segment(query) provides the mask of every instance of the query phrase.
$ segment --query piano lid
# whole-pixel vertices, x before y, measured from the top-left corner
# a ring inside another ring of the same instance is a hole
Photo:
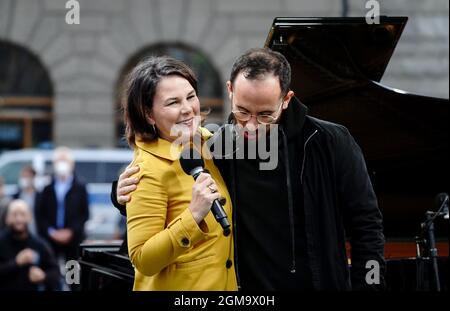
[[[391,17],[381,16],[379,25],[368,25],[364,17],[334,18],[311,18],[303,17],[291,18],[279,17],[274,19],[273,24],[266,40],[265,46],[281,52],[286,56],[292,67],[292,83],[291,87],[299,98],[306,103],[317,96],[323,96],[365,84],[368,80],[379,82],[383,75],[408,19],[407,17]]]

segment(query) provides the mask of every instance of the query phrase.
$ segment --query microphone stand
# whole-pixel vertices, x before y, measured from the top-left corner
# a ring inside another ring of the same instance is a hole
[[[440,292],[441,291],[439,275],[438,266],[438,251],[436,247],[435,237],[434,230],[434,221],[437,216],[444,215],[446,214],[441,212],[447,202],[448,198],[443,201],[438,211],[437,212],[427,211],[426,214],[426,218],[425,222],[421,223],[422,230],[420,236],[423,243],[428,245],[428,251],[431,261],[432,265],[436,291]],[[418,255],[420,256],[419,248],[417,248]],[[427,239],[423,237],[426,232]],[[416,239],[417,245],[419,243]]]
[[[426,211],[426,222],[421,224],[426,232],[427,230],[428,244],[428,250],[431,261],[436,291],[440,292],[440,284],[437,258],[438,260],[438,252],[436,247],[434,229],[434,220],[439,213],[434,213],[430,211]]]

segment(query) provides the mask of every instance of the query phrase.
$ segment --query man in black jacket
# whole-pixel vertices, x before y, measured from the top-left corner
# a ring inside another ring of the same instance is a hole
[[[240,159],[215,159],[231,194],[234,208],[234,229],[236,250],[235,263],[240,287],[245,290],[326,290],[381,289],[384,283],[384,239],[381,215],[361,150],[345,127],[308,116],[306,107],[297,100],[289,89],[291,73],[287,60],[279,53],[266,49],[251,49],[235,61],[227,86],[232,108],[231,122],[241,131],[245,141],[261,139],[259,129],[270,124],[278,124],[277,165],[274,170],[260,170],[264,159],[247,157]],[[121,175],[117,194],[112,196],[117,206],[126,202],[133,187],[132,167]],[[348,267],[345,244],[347,238],[351,246],[351,274]]]
[[[55,258],[49,246],[38,238],[29,232],[28,226],[32,218],[31,212],[25,201],[19,200],[14,200],[10,204],[7,210],[6,221],[7,227],[4,231],[0,232],[0,290],[53,290],[58,288],[59,270]]]
[[[53,160],[53,164],[55,176],[50,184],[44,188],[40,196],[39,204],[36,209],[36,220],[39,235],[48,241],[53,248],[57,256],[62,256],[67,260],[78,259],[78,250],[79,244],[84,240],[84,226],[89,217],[88,198],[86,186],[78,180],[73,173],[74,167],[74,162],[69,148],[61,147],[55,150]]]

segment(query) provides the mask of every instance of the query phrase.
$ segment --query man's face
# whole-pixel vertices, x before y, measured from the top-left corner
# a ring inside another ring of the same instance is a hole
[[[20,174],[19,183],[20,188],[23,189],[28,189],[34,186],[34,175],[31,171],[27,169],[23,169]]]
[[[6,219],[6,223],[9,228],[14,232],[18,233],[22,233],[26,231],[31,220],[31,215],[28,207],[25,202],[18,200],[12,202],[8,208]]]
[[[266,115],[274,116],[276,119],[274,123],[278,123],[283,110],[287,108],[290,100],[294,94],[291,90],[282,98],[279,78],[271,74],[269,74],[261,78],[252,80],[245,78],[244,74],[240,72],[232,85],[230,81],[226,82],[232,106],[232,111],[237,110],[245,112],[252,115],[248,121],[243,121],[235,118],[238,125],[246,129],[245,134],[248,139],[257,139],[257,131],[258,123],[257,116]]]
[[[74,168],[74,164],[72,159],[70,155],[63,151],[56,154],[53,164],[55,174],[59,177],[66,177],[72,174]]]

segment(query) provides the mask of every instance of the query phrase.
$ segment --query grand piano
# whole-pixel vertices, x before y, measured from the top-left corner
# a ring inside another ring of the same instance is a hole
[[[419,234],[426,210],[435,210],[433,200],[438,192],[449,192],[448,174],[449,162],[448,128],[449,100],[418,95],[397,90],[380,84],[381,79],[407,22],[407,17],[380,17],[380,24],[367,24],[364,18],[275,18],[264,45],[285,55],[292,67],[292,81],[291,88],[302,102],[308,106],[310,115],[345,125],[362,148],[384,218],[385,234],[388,241],[386,245],[387,271],[387,288],[393,290],[421,290],[430,288],[431,274],[428,258],[416,259],[415,236]],[[81,250],[84,269],[84,289],[113,289],[117,287],[130,288],[130,276],[132,268],[118,251],[119,247],[111,248],[108,244],[94,247],[84,246]],[[439,268],[442,276],[448,274],[448,222],[436,219],[436,232],[439,254]],[[442,277],[441,287],[448,290],[448,282]]]
[[[449,162],[449,100],[412,94],[382,85],[380,81],[407,22],[407,17],[390,17],[382,16],[378,25],[366,23],[365,18],[275,18],[264,46],[281,52],[287,58],[292,67],[292,88],[297,96],[309,109],[310,114],[319,118],[345,125],[350,131],[363,150],[371,177],[384,217],[386,236],[392,238],[409,238],[418,233],[419,226],[427,209],[434,209],[434,197],[440,192],[449,192],[448,174]]]
[[[80,258],[79,261],[81,272],[80,284],[77,289],[83,291],[113,291],[120,290],[131,291],[133,287],[134,277],[134,270],[127,254],[121,250],[122,241],[92,241],[83,243],[79,247]]]

